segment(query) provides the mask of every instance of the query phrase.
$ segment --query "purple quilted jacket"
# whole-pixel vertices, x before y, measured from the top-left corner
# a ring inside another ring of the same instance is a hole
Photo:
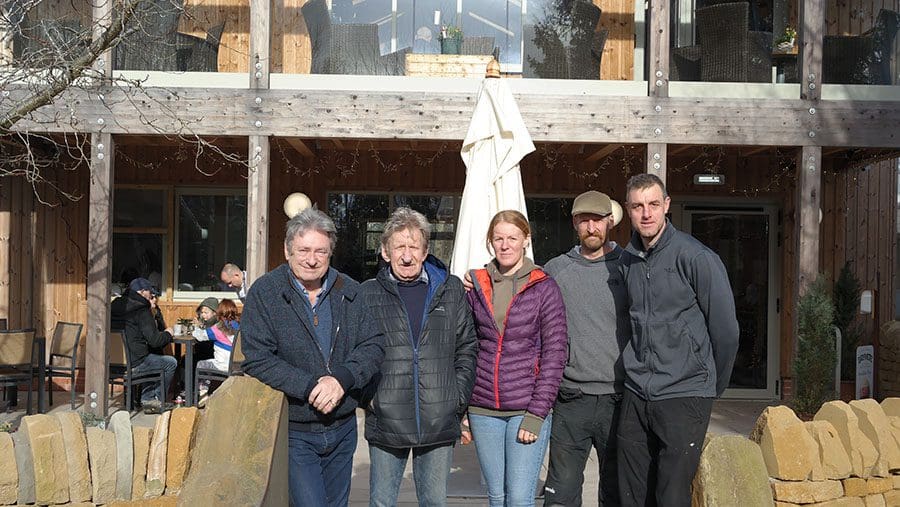
[[[528,281],[513,298],[506,315],[505,330],[501,335],[493,317],[491,280],[487,270],[482,269],[471,271],[475,287],[467,296],[473,309],[479,344],[476,366],[476,381],[469,405],[497,410],[523,410],[545,419],[553,407],[567,358],[567,333],[565,309],[559,288],[555,281],[539,269],[532,270]]]

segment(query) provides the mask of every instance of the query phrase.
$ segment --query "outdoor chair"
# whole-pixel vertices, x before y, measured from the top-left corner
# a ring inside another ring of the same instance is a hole
[[[241,334],[239,330],[235,337],[229,361],[229,367],[227,372],[209,368],[197,368],[195,374],[193,394],[194,398],[193,403],[196,407],[199,400],[199,385],[201,380],[206,380],[219,383],[224,382],[229,376],[238,375],[243,375],[241,368],[244,357],[241,351]]]
[[[109,336],[109,373],[108,382],[110,386],[110,397],[114,385],[121,385],[125,393],[125,406],[127,411],[134,411],[133,393],[134,387],[159,381],[163,395],[167,392],[165,382],[165,373],[161,370],[135,374],[132,369],[132,363],[124,331],[112,331]]]
[[[495,55],[495,57],[499,55],[499,50],[495,46],[495,38],[491,36],[468,36],[463,38],[460,49],[460,53],[466,55]]]
[[[571,3],[570,11],[558,13],[533,25],[524,25],[523,30],[524,47],[523,62],[523,77],[530,78],[573,79],[599,79],[602,54],[608,35],[608,29],[597,29],[601,15],[601,9],[590,2],[580,0]]]
[[[139,3],[134,15],[124,28],[122,39],[113,49],[114,69],[121,70],[178,71],[177,46],[176,36],[181,10],[170,0],[147,0]]]
[[[19,385],[24,384],[28,385],[26,414],[31,414],[33,383],[36,375],[34,365],[34,329],[24,329],[20,330],[6,330],[0,331],[0,386],[5,393],[12,392],[17,398]],[[6,400],[11,406],[14,400]],[[8,387],[16,388],[10,391]]]
[[[672,81],[700,81],[701,77],[700,64],[702,51],[700,45],[690,45],[688,46],[676,47],[671,50],[669,80]]]
[[[83,327],[81,323],[57,322],[51,342],[49,346],[50,350],[49,359],[46,369],[46,373],[48,388],[48,397],[51,408],[53,404],[53,377],[66,377],[70,379],[71,402],[71,409],[75,410],[77,390],[76,385],[76,372],[78,365],[77,358],[78,348]]]
[[[745,2],[729,2],[696,9],[698,37],[700,41],[701,53],[700,66],[701,80],[707,82],[772,82],[772,56],[773,36],[771,32],[750,31],[748,27],[749,23],[749,4]]]
[[[58,65],[72,60],[87,47],[87,33],[78,20],[58,19],[43,19],[33,22],[26,19],[22,23],[20,29],[13,34],[12,41],[14,60],[26,62],[33,67]]]
[[[405,58],[408,48],[382,56],[379,49],[378,28],[377,24],[356,24],[332,23],[325,0],[313,0],[300,7],[310,35],[312,58],[311,72],[315,74],[387,75],[404,75]]]
[[[823,83],[856,84],[889,85],[898,82],[891,74],[894,41],[900,28],[900,14],[891,10],[881,9],[876,19],[875,25],[869,33],[859,36],[825,36],[823,42]]]
[[[210,29],[204,38],[180,32],[176,34],[177,56],[178,71],[214,72],[218,71],[218,54],[221,37],[224,31],[225,23]]]

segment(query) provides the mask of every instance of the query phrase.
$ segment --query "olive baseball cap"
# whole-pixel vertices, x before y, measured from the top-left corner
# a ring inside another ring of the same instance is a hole
[[[610,199],[608,195],[598,191],[591,190],[583,193],[577,196],[574,201],[571,213],[573,217],[579,214],[588,213],[595,214],[601,216],[613,215],[614,226],[622,220],[623,214],[623,210],[620,204],[614,200]]]

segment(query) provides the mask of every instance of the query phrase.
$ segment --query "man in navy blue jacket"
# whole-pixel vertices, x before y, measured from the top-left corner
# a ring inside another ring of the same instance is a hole
[[[358,291],[360,284],[329,266],[336,239],[336,229],[332,220],[319,210],[309,207],[288,222],[285,239],[285,255],[287,262],[257,280],[248,293],[241,324],[244,356],[243,372],[286,394],[289,405],[289,482],[292,506],[342,506],[348,503],[353,456],[357,441],[357,426],[355,412],[363,390],[380,368],[384,356],[383,337]]]

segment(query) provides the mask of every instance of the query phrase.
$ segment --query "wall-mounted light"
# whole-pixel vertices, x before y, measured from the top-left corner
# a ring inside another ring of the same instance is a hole
[[[695,174],[693,180],[695,185],[725,185],[725,174]]]
[[[283,209],[288,218],[292,218],[307,208],[312,206],[311,200],[309,198],[306,194],[300,192],[296,192],[287,196],[284,201]]]
[[[863,290],[860,295],[860,314],[873,314],[874,290]]]

